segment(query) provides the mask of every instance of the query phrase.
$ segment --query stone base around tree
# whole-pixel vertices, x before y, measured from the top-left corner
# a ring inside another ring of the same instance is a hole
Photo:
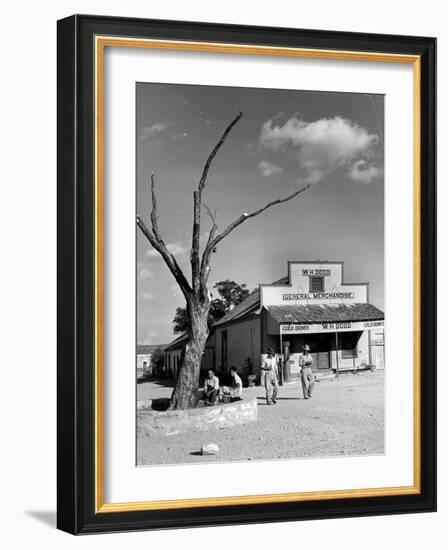
[[[257,420],[258,409],[257,400],[253,399],[249,401],[240,401],[228,404],[219,404],[215,406],[184,410],[170,410],[162,412],[147,409],[142,407],[143,403],[137,407],[137,434],[146,436],[157,435],[162,435],[166,436],[184,433],[191,431],[204,431],[215,430],[249,423]]]

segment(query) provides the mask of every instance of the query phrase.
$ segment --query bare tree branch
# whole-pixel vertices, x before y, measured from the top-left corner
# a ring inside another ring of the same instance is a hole
[[[198,190],[201,196],[208,175],[209,169],[214,158],[221,147],[224,143],[228,135],[232,129],[238,122],[242,118],[243,114],[241,111],[238,114],[227,127],[219,140],[209,155],[205,164],[201,178],[198,186]]]
[[[155,193],[155,182],[154,175],[152,172],[151,177],[151,193],[152,207],[151,216],[152,233],[143,221],[139,214],[137,217],[137,224],[144,235],[151,244],[159,253],[162,257],[179,285],[187,301],[192,291],[192,290],[182,270],[178,264],[174,256],[171,254],[161,236],[158,225],[158,214],[157,201]]]
[[[214,214],[205,202],[202,205],[206,210],[214,226],[215,223],[217,211],[215,208]]]
[[[295,191],[291,194],[284,198],[273,200],[263,207],[249,214],[245,213],[232,223],[221,233],[215,236],[218,228],[215,222],[213,224],[202,257],[201,265],[200,288],[202,294],[205,294],[206,286],[210,270],[210,256],[215,250],[218,243],[222,240],[237,227],[247,220],[260,214],[267,209],[273,206],[290,200],[307,190],[312,184],[310,183],[305,186]]]
[[[221,241],[228,235],[237,227],[247,220],[260,214],[264,211],[273,206],[279,204],[289,201],[305,191],[313,185],[310,183],[295,191],[291,194],[286,197],[274,200],[270,202],[263,207],[250,213],[244,213],[219,234],[211,241],[210,246],[211,249],[214,249],[220,241]]]
[[[192,269],[192,284],[194,292],[199,292],[203,274],[201,273],[199,256],[200,238],[201,211],[202,195],[212,161],[225,141],[232,129],[243,115],[240,111],[238,114],[227,127],[219,140],[208,156],[197,189],[193,194],[193,220],[192,243],[190,258]]]
[[[155,193],[155,178],[154,173],[151,173],[151,190],[152,210],[150,215],[151,219],[152,227],[154,235],[158,241],[163,243],[163,240],[159,231],[158,224],[158,214],[157,201]]]
[[[159,242],[151,232],[138,214],[137,217],[137,224],[143,234],[151,244],[159,253],[162,257],[179,285],[187,301],[188,300],[192,291],[190,286],[181,269],[173,255],[168,250],[166,246],[163,242]]]

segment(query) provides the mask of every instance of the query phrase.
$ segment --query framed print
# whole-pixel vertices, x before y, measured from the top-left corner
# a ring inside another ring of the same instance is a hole
[[[58,528],[74,534],[435,511],[436,506],[435,133],[435,39],[76,15],[58,22]]]

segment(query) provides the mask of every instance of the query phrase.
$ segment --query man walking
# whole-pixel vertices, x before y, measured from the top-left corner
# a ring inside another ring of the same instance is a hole
[[[276,404],[276,400],[278,391],[277,366],[274,349],[268,347],[267,353],[267,357],[262,361],[261,369],[265,375],[264,383],[266,392],[266,397],[267,405]]]
[[[304,399],[308,399],[312,397],[312,391],[314,387],[315,382],[314,375],[312,369],[313,359],[310,353],[310,349],[309,345],[303,345],[303,353],[299,355],[299,365],[301,369],[302,387]]]

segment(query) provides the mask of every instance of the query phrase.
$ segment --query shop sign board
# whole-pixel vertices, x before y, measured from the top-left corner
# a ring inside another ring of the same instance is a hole
[[[309,324],[284,324],[280,325],[280,331],[282,335],[295,334],[327,333],[338,332],[344,332],[374,330],[384,329],[384,320],[375,320],[371,321],[359,321],[355,322],[347,321],[341,321],[325,323]]]

